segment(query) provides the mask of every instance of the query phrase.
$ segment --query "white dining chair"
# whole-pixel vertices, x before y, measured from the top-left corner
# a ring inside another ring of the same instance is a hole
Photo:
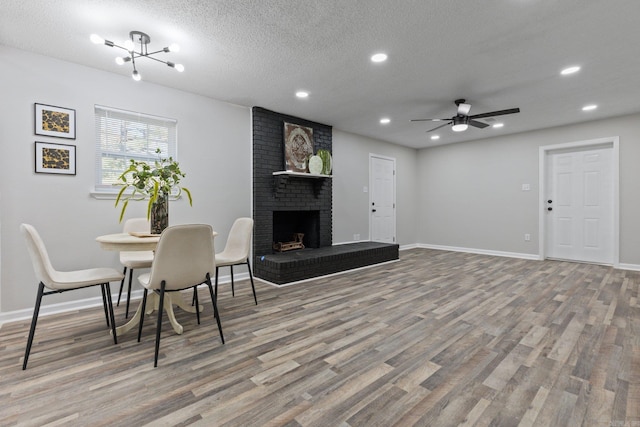
[[[144,315],[146,308],[147,294],[149,290],[159,293],[158,317],[157,321],[154,364],[157,368],[162,322],[162,316],[166,292],[174,292],[186,289],[193,288],[194,292],[198,285],[204,283],[208,286],[213,307],[214,317],[217,323],[221,341],[224,345],[223,332],[211,281],[211,276],[215,269],[215,264],[213,244],[213,231],[211,226],[203,224],[188,224],[167,227],[162,233],[155,252],[155,256],[150,272],[139,276],[138,280],[143,287],[143,297],[141,309],[142,315],[139,322],[138,343],[142,333]],[[199,305],[196,292],[195,299],[196,313],[198,324],[200,323]]]
[[[237,218],[234,222],[230,231],[223,251],[215,254],[216,263],[215,292],[216,298],[218,294],[218,282],[219,268],[229,266],[231,278],[232,296],[235,296],[234,283],[234,274],[233,267],[237,265],[242,265],[246,264],[248,271],[253,293],[255,303],[257,306],[257,298],[249,258],[254,221],[250,218]]]
[[[129,275],[127,295],[125,314],[125,318],[128,318],[132,285],[132,280],[134,269],[150,268],[153,261],[154,255],[153,251],[121,251],[119,255],[120,262],[124,267],[123,271],[124,277],[121,282],[116,306],[119,306],[122,293],[127,272],[129,269]],[[124,222],[123,233],[136,232],[144,232],[149,233],[150,229],[150,222],[145,218],[131,218]]]
[[[26,347],[22,370],[26,369],[32,345],[39,313],[42,297],[47,295],[85,288],[99,285],[101,288],[103,303],[107,325],[111,327],[114,343],[117,344],[117,339],[110,287],[110,282],[120,280],[125,276],[113,268],[94,268],[70,271],[56,271],[50,261],[45,245],[35,228],[28,224],[21,224],[20,229],[26,241],[36,278],[39,283],[37,297]]]

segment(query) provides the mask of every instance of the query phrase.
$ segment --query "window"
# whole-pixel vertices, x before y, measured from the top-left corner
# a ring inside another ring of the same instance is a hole
[[[96,154],[96,174],[95,191],[100,194],[117,193],[121,188],[113,185],[128,166],[130,159],[143,160],[152,163],[158,159],[157,148],[161,150],[160,157],[165,158],[172,157],[177,159],[177,120],[171,119],[95,105]]]

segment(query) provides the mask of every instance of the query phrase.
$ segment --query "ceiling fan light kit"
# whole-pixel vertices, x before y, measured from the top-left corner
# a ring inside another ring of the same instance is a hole
[[[471,108],[471,105],[466,103],[466,99],[458,99],[454,101],[457,107],[457,114],[449,119],[438,118],[426,119],[415,119],[411,121],[445,121],[448,122],[427,131],[428,132],[432,132],[445,126],[452,125],[452,130],[455,132],[467,131],[469,125],[481,129],[488,127],[489,124],[476,120],[477,119],[487,118],[497,116],[517,113],[521,112],[519,108],[515,108],[484,113],[473,115],[468,114]]]
[[[136,81],[141,81],[141,76],[136,67],[136,59],[143,58],[147,58],[165,64],[171,68],[175,68],[178,72],[184,72],[184,65],[159,59],[154,56],[160,53],[179,52],[179,46],[175,43],[156,51],[148,52],[148,46],[151,40],[149,35],[140,31],[130,31],[129,35],[129,39],[125,42],[123,46],[118,45],[112,41],[103,38],[96,34],[90,35],[90,40],[96,44],[103,44],[110,47],[115,47],[123,50],[127,52],[127,56],[121,57],[114,59],[119,66],[131,61],[133,67],[132,78]],[[140,50],[136,51],[137,43]]]
[[[460,132],[464,131],[468,129],[468,118],[464,116],[455,116],[453,119],[453,123],[452,130],[456,132]]]

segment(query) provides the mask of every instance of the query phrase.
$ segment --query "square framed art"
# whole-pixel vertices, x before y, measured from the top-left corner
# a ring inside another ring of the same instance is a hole
[[[71,139],[75,139],[75,110],[66,108],[35,103],[35,134],[39,135],[63,138]]]
[[[35,173],[76,175],[76,147],[72,145],[48,143],[35,141]]]
[[[313,129],[295,124],[284,122],[284,129],[285,171],[307,172],[307,166],[308,159],[313,153]]]

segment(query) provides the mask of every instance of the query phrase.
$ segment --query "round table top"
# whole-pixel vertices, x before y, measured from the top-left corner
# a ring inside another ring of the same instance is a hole
[[[155,250],[161,235],[150,235],[146,233],[139,233],[139,235],[134,235],[127,233],[114,233],[116,234],[111,234],[99,236],[95,239],[100,243],[102,249],[113,251],[144,251]],[[212,235],[214,238],[218,233],[214,231]]]
[[[128,233],[118,233],[99,236],[96,239],[100,244],[103,249],[114,251],[147,251],[155,249],[160,238],[160,236],[135,236]]]

